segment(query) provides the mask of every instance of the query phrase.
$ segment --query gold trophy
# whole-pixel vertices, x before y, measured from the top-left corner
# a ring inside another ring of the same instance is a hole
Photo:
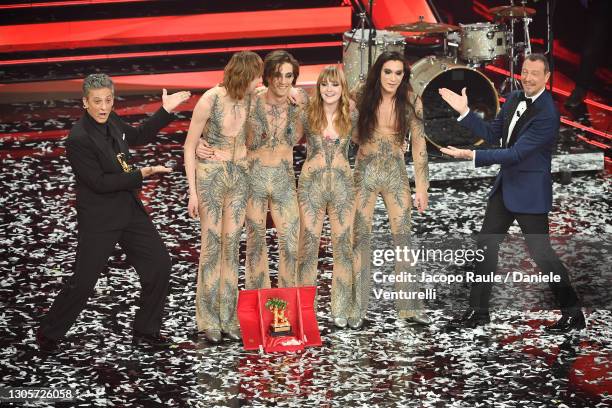
[[[127,162],[126,155],[123,153],[118,153],[116,156],[118,161],[120,164],[124,172],[129,172],[133,171],[133,169],[131,165]]]
[[[285,315],[285,311],[287,306],[287,302],[279,298],[269,298],[265,304],[265,307],[272,312],[274,317],[270,329],[270,336],[288,336],[292,335],[291,326],[286,316]]]

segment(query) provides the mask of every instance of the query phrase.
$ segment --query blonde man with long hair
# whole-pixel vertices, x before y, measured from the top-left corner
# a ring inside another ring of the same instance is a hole
[[[317,78],[316,95],[309,103],[304,120],[304,132],[307,142],[307,154],[298,183],[298,195],[301,223],[298,258],[298,281],[300,286],[316,285],[318,257],[321,232],[325,214],[328,215],[331,228],[333,251],[333,276],[331,294],[331,312],[334,324],[341,328],[346,327],[354,306],[354,290],[352,236],[355,196],[352,172],[348,160],[348,151],[352,131],[356,121],[356,112],[351,107],[346,79],[342,71],[335,66],[326,66]]]
[[[222,83],[204,93],[195,107],[184,146],[185,167],[189,188],[188,213],[193,218],[200,218],[201,228],[201,248],[197,280],[196,305],[196,319],[198,331],[213,343],[219,342],[224,334],[232,340],[241,340],[236,311],[238,290],[239,242],[244,222],[249,184],[245,139],[245,125],[251,102],[251,95],[261,81],[263,62],[257,54],[249,51],[235,53],[226,66]],[[195,151],[201,137],[227,160],[221,161],[212,158],[196,159]]]

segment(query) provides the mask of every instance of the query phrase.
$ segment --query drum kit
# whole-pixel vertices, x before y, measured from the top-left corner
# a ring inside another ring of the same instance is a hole
[[[477,144],[469,132],[456,124],[456,114],[439,96],[438,89],[444,87],[459,93],[463,87],[467,88],[470,108],[486,120],[493,119],[499,110],[499,97],[494,85],[483,73],[484,64],[507,58],[510,75],[501,85],[499,92],[503,93],[520,88],[520,84],[514,77],[515,68],[520,56],[528,56],[531,52],[529,26],[536,11],[526,6],[526,1],[521,1],[522,5],[518,6],[511,0],[510,5],[492,8],[488,11],[495,17],[495,23],[483,22],[455,25],[425,22],[422,17],[416,22],[395,25],[374,31],[370,41],[370,31],[364,28],[362,15],[361,28],[346,32],[343,37],[343,64],[349,87],[353,87],[367,76],[369,61],[374,62],[383,51],[397,51],[403,54],[407,39],[438,38],[443,45],[442,52],[424,57],[412,64],[410,82],[413,89],[423,100],[426,133],[435,145],[453,144],[466,145]],[[515,41],[515,27],[522,21],[522,42]]]

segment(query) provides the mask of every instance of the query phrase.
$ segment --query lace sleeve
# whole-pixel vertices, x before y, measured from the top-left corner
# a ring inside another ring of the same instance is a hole
[[[411,137],[412,151],[415,177],[416,191],[426,191],[429,187],[429,174],[427,148],[424,128],[423,113],[423,107],[421,98],[417,96],[414,99],[415,114],[409,116],[409,125]]]
[[[350,130],[351,142],[354,144],[358,144],[358,125],[359,113],[354,103],[351,103],[350,112],[350,118],[351,126]]]
[[[307,117],[307,113],[305,107],[299,107],[296,113],[295,124],[295,138],[294,145],[303,141],[304,141],[307,134],[309,130]]]

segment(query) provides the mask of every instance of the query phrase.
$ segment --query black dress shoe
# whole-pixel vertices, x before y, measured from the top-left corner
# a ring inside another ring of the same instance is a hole
[[[462,324],[472,316],[476,313],[475,312],[473,308],[469,308],[459,317],[454,317],[449,323],[449,325],[454,326],[458,326],[456,327],[462,326]]]
[[[579,331],[586,328],[586,324],[584,314],[580,311],[572,316],[566,315],[562,315],[558,321],[551,325],[545,327],[544,330],[547,332],[556,334],[567,333],[573,330]]]
[[[488,312],[477,312],[473,309],[469,308],[463,314],[460,318],[456,318],[452,320],[448,325],[452,328],[469,328],[473,329],[480,326],[490,323],[490,317]]]
[[[45,336],[42,332],[40,328],[36,332],[36,342],[38,346],[40,351],[49,354],[55,354],[60,351],[59,346],[59,341],[51,339]]]
[[[160,334],[159,332],[155,333],[149,334],[142,333],[136,330],[133,330],[133,344],[137,346],[148,346],[156,348],[166,348],[172,345],[172,343],[169,338]]]
[[[421,312],[413,316],[406,318],[406,321],[410,323],[414,323],[425,326],[431,324],[432,320],[425,313]]]
[[[483,326],[490,323],[490,317],[488,313],[486,314],[482,314],[474,313],[471,317],[463,322],[463,327],[473,329],[479,326]]]

